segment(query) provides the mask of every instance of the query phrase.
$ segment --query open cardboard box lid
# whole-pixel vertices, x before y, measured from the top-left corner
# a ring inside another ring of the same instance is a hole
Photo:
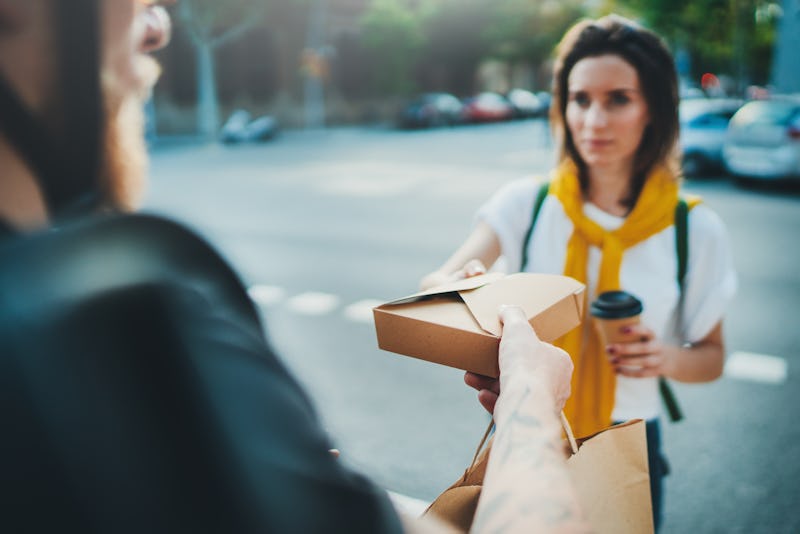
[[[502,328],[497,310],[501,304],[517,305],[522,308],[540,338],[549,342],[554,341],[581,323],[584,304],[584,285],[571,278],[558,275],[523,273],[508,275],[493,273],[458,281],[389,302],[373,309],[379,348],[386,350],[490,376],[498,376],[497,355]]]

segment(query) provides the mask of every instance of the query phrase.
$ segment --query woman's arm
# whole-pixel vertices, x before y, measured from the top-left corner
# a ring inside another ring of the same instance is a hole
[[[491,266],[500,255],[501,248],[499,239],[495,232],[487,223],[480,221],[472,232],[464,242],[443,265],[433,272],[425,276],[420,283],[420,288],[424,290],[457,279],[479,274],[483,266]],[[472,260],[478,261],[468,266]]]
[[[567,471],[558,413],[569,395],[572,363],[566,352],[539,341],[520,308],[508,307],[502,311],[503,330],[499,356],[501,392],[494,409],[496,432],[472,532],[589,532],[589,527],[582,514],[574,487]]]
[[[720,321],[705,338],[698,342],[682,347],[661,344],[650,329],[642,325],[630,327],[626,334],[639,337],[640,342],[613,344],[606,348],[611,363],[620,375],[632,377],[640,377],[665,376],[681,382],[710,382],[720,377],[723,370],[725,349],[723,340],[722,321]]]

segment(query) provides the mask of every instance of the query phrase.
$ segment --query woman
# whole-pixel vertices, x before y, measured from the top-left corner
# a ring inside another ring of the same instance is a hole
[[[559,159],[530,235],[535,201],[543,181],[519,180],[504,187],[478,210],[476,227],[466,241],[441,268],[422,279],[423,288],[457,277],[473,275],[503,256],[509,269],[570,275],[587,284],[587,298],[591,300],[602,291],[621,289],[636,295],[645,304],[640,326],[625,331],[635,341],[601,347],[589,321],[557,342],[570,353],[576,368],[566,411],[578,435],[588,435],[614,422],[637,418],[647,419],[654,519],[660,522],[661,481],[667,467],[660,453],[658,376],[685,382],[708,382],[721,375],[724,357],[722,322],[724,311],[735,291],[736,281],[726,231],[718,216],[696,199],[689,201],[688,230],[688,265],[682,291],[677,279],[675,216],[679,187],[676,143],[678,132],[678,95],[674,62],[667,48],[655,34],[613,14],[595,21],[582,21],[569,30],[558,47],[554,73],[551,119],[560,148]],[[481,402],[491,410],[498,387],[498,382],[468,374],[465,381],[480,391]]]

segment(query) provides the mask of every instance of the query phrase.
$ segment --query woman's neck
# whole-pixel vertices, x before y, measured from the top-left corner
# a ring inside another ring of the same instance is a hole
[[[588,185],[586,194],[587,200],[605,212],[618,216],[625,216],[630,209],[626,202],[630,195],[630,190],[632,179],[632,165],[622,165],[613,167],[595,167],[587,168],[586,173]]]

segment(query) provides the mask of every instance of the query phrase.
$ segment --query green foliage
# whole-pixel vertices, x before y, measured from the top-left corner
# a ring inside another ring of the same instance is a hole
[[[528,63],[536,67],[548,58],[566,30],[584,15],[583,2],[576,0],[496,0],[490,23],[482,36],[489,44],[492,56],[510,63]]]
[[[397,95],[408,94],[414,90],[413,71],[420,51],[425,42],[417,16],[409,7],[399,0],[375,0],[360,21],[363,46],[369,51],[372,57],[372,80],[373,88],[382,94]]]
[[[769,16],[771,0],[620,0],[616,2],[607,2],[612,8],[621,7],[639,15],[643,22],[670,42],[674,48],[680,47],[688,50],[692,58],[692,75],[695,80],[705,71],[731,75],[738,79],[740,86],[749,83],[766,83],[771,63],[772,50],[776,34],[776,18]]]
[[[415,76],[429,89],[450,91],[458,94],[473,92],[476,72],[481,62],[487,59],[498,59],[511,64],[529,64],[536,69],[548,59],[565,30],[584,14],[583,0],[431,0],[413,3],[408,0],[374,0],[361,21],[362,45],[371,52],[373,59],[372,80],[375,91],[382,94],[403,94],[412,90]]]

